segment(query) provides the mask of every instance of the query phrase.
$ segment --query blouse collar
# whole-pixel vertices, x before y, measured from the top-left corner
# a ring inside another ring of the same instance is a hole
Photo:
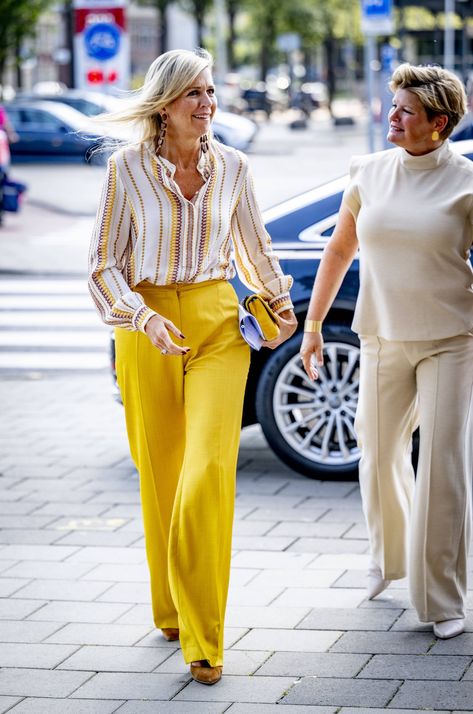
[[[404,149],[400,148],[400,160],[402,165],[408,169],[417,170],[429,170],[437,168],[448,161],[451,156],[451,151],[448,140],[445,140],[438,148],[433,151],[423,155],[415,156],[409,153]]]

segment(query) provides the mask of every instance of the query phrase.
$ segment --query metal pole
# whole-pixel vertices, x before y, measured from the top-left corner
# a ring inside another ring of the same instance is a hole
[[[374,72],[372,66],[375,59],[376,47],[376,38],[373,36],[365,36],[364,55],[364,59],[365,79],[367,91],[368,115],[368,142],[369,152],[372,153],[375,151],[375,121],[373,104],[374,98]]]
[[[455,0],[445,0],[444,8],[445,16],[444,39],[444,67],[450,70],[454,70],[455,58],[455,41],[454,20],[453,16],[455,11]]]

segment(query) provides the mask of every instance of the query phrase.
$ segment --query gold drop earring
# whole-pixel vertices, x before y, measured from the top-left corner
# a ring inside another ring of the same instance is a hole
[[[435,129],[432,133],[431,138],[434,142],[438,141],[440,137],[439,132],[436,130]]]

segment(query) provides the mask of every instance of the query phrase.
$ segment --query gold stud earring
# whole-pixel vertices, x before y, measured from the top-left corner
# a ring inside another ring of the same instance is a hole
[[[432,133],[431,138],[434,142],[438,141],[440,137],[439,132],[436,130],[435,129]]]

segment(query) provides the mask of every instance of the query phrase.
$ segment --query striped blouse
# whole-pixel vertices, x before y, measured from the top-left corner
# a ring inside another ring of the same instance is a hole
[[[155,314],[133,288],[145,280],[157,285],[168,285],[178,283],[196,283],[208,280],[230,279],[235,276],[232,254],[242,282],[268,300],[273,309],[279,312],[292,306],[289,294],[292,278],[283,274],[262,220],[255,198],[252,181],[246,157],[238,151],[214,142],[208,167],[205,154],[197,166],[206,181],[191,201],[185,198],[173,178],[175,167],[168,161],[153,154],[145,145],[123,148],[115,152],[110,159],[91,242],[89,288],[104,323],[132,330],[144,330],[147,321]]]

